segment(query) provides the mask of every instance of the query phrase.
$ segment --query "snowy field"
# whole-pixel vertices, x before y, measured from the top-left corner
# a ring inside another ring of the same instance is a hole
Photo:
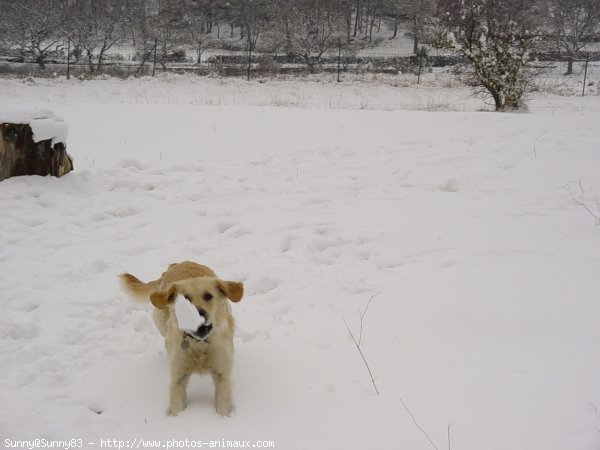
[[[85,448],[99,448],[103,439],[160,441],[273,441],[277,449],[591,450],[600,448],[600,228],[594,215],[600,215],[600,97],[533,96],[527,113],[503,114],[480,111],[484,104],[461,88],[409,87],[355,83],[252,83],[179,77],[123,81],[0,80],[0,106],[50,108],[69,123],[68,147],[77,170],[61,179],[33,177],[14,178],[0,182],[0,366],[0,437],[4,446],[19,439],[81,439]],[[120,289],[116,276],[126,270],[145,280],[156,279],[169,263],[190,259],[210,266],[223,278],[245,282],[246,297],[233,307],[237,322],[234,380],[235,412],[226,419],[214,413],[210,378],[194,378],[189,388],[190,406],[176,418],[166,416],[168,371],[163,343],[151,320],[150,306],[133,303]],[[374,376],[379,395],[343,321],[359,337],[360,314],[373,298],[363,318],[361,347]]]

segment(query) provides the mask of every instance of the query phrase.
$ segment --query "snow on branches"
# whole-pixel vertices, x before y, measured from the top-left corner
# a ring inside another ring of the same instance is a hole
[[[532,59],[531,54],[539,39],[538,29],[539,25],[538,20],[539,15],[532,3],[524,0],[442,0],[440,3],[445,12],[440,15],[443,28],[442,43],[445,47],[453,49],[463,58],[466,68],[464,80],[468,85],[478,88],[493,98],[496,110],[517,110],[523,108],[525,94],[533,89]]]

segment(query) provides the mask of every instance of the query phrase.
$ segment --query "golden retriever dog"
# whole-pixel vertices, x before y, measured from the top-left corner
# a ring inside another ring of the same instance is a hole
[[[159,279],[146,283],[127,273],[120,276],[124,288],[132,297],[151,302],[154,307],[153,318],[157,328],[164,338],[170,368],[169,405],[168,414],[175,416],[187,407],[186,388],[192,373],[202,374],[211,373],[215,387],[215,405],[217,413],[223,416],[229,415],[232,410],[231,378],[233,363],[233,343],[234,321],[228,301],[239,302],[243,295],[243,284],[239,282],[223,281],[208,267],[192,262],[172,263]],[[183,296],[196,307],[200,315],[204,317],[204,323],[193,333],[180,331],[174,309],[175,298],[179,295]]]

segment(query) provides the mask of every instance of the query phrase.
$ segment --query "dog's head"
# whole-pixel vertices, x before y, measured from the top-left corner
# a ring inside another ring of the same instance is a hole
[[[177,295],[181,295],[195,306],[206,322],[194,333],[190,333],[191,337],[200,340],[206,340],[211,332],[216,328],[232,327],[232,322],[228,301],[239,302],[243,295],[243,284],[239,282],[224,281],[217,278],[203,277],[182,280],[172,283],[165,290],[150,292],[150,298],[152,303],[156,308],[163,309],[170,307],[175,301]]]

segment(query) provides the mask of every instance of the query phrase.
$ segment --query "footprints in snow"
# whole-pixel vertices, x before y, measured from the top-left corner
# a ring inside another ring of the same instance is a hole
[[[132,217],[137,215],[144,211],[143,209],[134,205],[118,205],[97,213],[93,214],[91,218],[97,222],[102,222],[108,220],[115,219]]]
[[[274,290],[278,287],[282,280],[279,278],[267,276],[262,276],[264,277],[259,277],[256,281],[249,283],[249,290],[251,295],[264,295]]]
[[[240,222],[232,220],[228,220],[217,223],[213,230],[219,235],[223,235],[228,238],[233,239],[237,239],[247,235],[250,235],[254,232],[250,229],[242,226],[240,226]]]
[[[378,257],[374,249],[377,245],[378,237],[365,235],[349,236],[346,231],[336,227],[323,225],[309,225],[301,226],[295,225],[293,231],[283,236],[279,245],[280,251],[285,254],[294,254],[301,258],[309,258],[314,264],[323,265],[348,264],[348,262],[370,263]]]

